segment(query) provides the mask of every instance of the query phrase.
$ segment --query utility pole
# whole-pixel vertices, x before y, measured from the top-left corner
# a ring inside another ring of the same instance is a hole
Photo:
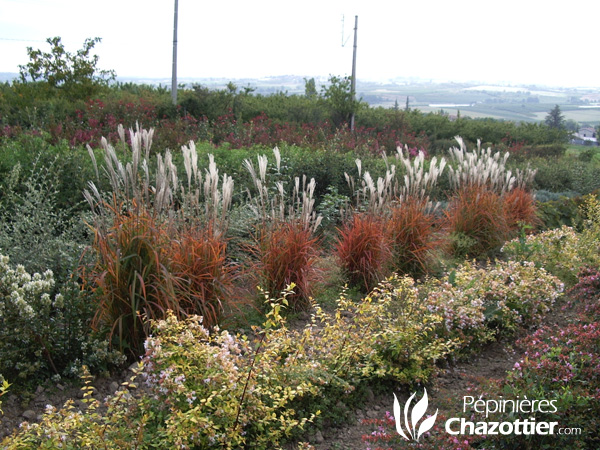
[[[173,44],[173,51],[172,72],[171,95],[173,104],[176,105],[177,101],[177,37],[178,15],[178,0],[175,0],[174,7],[174,21]]]
[[[355,126],[355,118],[354,105],[356,97],[356,65],[357,43],[357,36],[358,16],[355,16],[354,38],[353,55],[352,69],[351,84],[351,88],[352,104],[353,110],[351,115],[350,124],[350,130],[354,132]]]

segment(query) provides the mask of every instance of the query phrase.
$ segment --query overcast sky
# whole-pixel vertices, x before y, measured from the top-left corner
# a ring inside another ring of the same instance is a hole
[[[298,1],[274,0],[179,0],[178,73],[180,77],[223,77],[231,79],[280,75],[322,76],[349,75],[351,71],[354,17],[358,15],[357,79],[384,80],[396,77],[417,77],[436,80],[521,83],[555,86],[600,86],[600,53],[598,49],[598,23],[600,19],[600,0],[572,0],[568,2],[549,0],[306,0]],[[120,77],[168,78],[171,74],[174,0],[0,0],[0,72],[18,72],[18,65],[27,63],[26,46],[50,50],[44,39],[60,35],[68,51],[75,52],[87,37],[102,37],[102,42],[96,48],[101,68],[115,70]],[[342,16],[345,23],[342,37]]]

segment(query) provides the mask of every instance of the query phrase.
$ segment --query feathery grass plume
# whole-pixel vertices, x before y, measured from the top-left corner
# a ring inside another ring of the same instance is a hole
[[[318,251],[318,242],[314,235],[323,218],[314,211],[314,192],[316,184],[314,179],[308,181],[306,177],[295,177],[291,197],[287,194],[283,180],[271,180],[267,178],[268,162],[266,155],[258,155],[258,172],[251,160],[247,159],[242,163],[250,174],[254,186],[253,193],[248,190],[249,205],[258,220],[252,251],[257,261],[253,268],[257,282],[270,293],[278,294],[291,284],[295,285],[294,292],[287,297],[291,309],[296,310],[308,308],[312,282],[317,277],[316,258]],[[280,171],[280,149],[274,148],[277,175]]]
[[[345,172],[345,178],[351,190],[354,194],[354,204],[353,206],[356,211],[365,211],[370,214],[379,215],[385,214],[388,208],[390,203],[396,199],[398,191],[398,184],[396,174],[396,165],[389,166],[386,159],[387,170],[384,177],[380,177],[375,181],[367,170],[362,174],[362,163],[360,159],[355,160],[360,181],[360,185],[357,189],[354,177]]]
[[[469,153],[462,138],[458,136],[455,136],[459,146],[450,148],[450,155],[456,167],[449,166],[449,171],[450,183],[453,189],[457,190],[464,186],[472,186],[474,185],[485,186],[496,192],[501,193],[509,191],[514,185],[516,181],[510,170],[506,171],[506,162],[509,156],[507,151],[502,157],[499,151],[492,153],[492,148],[482,149],[480,140],[478,142],[477,149]]]
[[[409,198],[423,200],[428,203],[431,190],[435,187],[446,166],[446,162],[445,158],[441,158],[439,162],[435,156],[430,160],[429,169],[425,172],[425,154],[421,151],[411,160],[409,156],[408,147],[405,148],[406,155],[401,147],[397,147],[396,158],[401,161],[405,169],[404,182],[400,191],[400,197],[401,201]]]
[[[150,174],[149,159],[154,131],[141,130],[138,125],[135,131],[130,128],[131,148],[127,147],[126,163],[120,160],[114,148],[103,138],[101,142],[105,161],[104,169],[112,191],[102,195],[92,181],[84,194],[95,215],[94,231],[96,236],[94,246],[98,259],[90,274],[90,279],[99,294],[100,302],[94,323],[96,327],[107,329],[113,341],[123,348],[128,348],[132,355],[139,355],[143,350],[141,344],[147,332],[147,319],[161,319],[167,310],[173,310],[178,317],[194,314],[203,314],[206,326],[215,325],[221,316],[223,300],[231,297],[232,269],[225,259],[226,243],[223,237],[228,225],[228,214],[233,192],[233,179],[224,174],[221,178],[213,157],[209,154],[209,163],[203,174],[198,165],[198,157],[194,142],[182,147],[185,175],[181,180],[170,150],[156,156],[156,169],[154,174]],[[93,161],[95,154],[88,148]],[[124,139],[124,132],[121,128],[120,134]]]
[[[483,150],[479,141],[477,149],[469,153],[461,137],[455,137],[460,146],[449,149],[455,167],[449,167],[450,183],[454,190],[446,215],[446,226],[454,241],[454,252],[459,255],[480,256],[496,249],[506,240],[518,231],[519,223],[536,224],[534,199],[528,188],[532,183],[536,172],[528,168],[523,171],[518,170],[514,176],[505,166],[510,153],[492,152],[491,148]]]
[[[430,201],[430,192],[443,172],[446,165],[446,160],[434,158],[429,162],[429,169],[425,171],[425,154],[421,152],[411,160],[408,155],[408,148],[405,155],[402,149],[398,147],[396,157],[401,163],[404,169],[403,183],[399,180],[395,165],[390,165],[385,154],[383,157],[386,164],[386,174],[375,182],[367,171],[362,175],[360,188],[355,189],[354,177],[345,174],[347,182],[355,194],[355,211],[363,211],[380,225],[369,223],[364,219],[353,220],[346,211],[343,216],[346,223],[340,231],[337,248],[344,251],[345,259],[352,260],[352,254],[361,255],[361,247],[368,230],[373,234],[371,245],[375,245],[375,227],[380,226],[385,232],[385,239],[379,237],[379,242],[384,242],[391,247],[391,266],[400,272],[419,275],[428,271],[433,251],[438,247],[441,241],[438,237],[437,221],[433,213],[435,208]],[[373,257],[372,267],[384,266]],[[362,172],[361,161],[356,161],[359,177]],[[368,269],[383,274],[383,270]],[[367,286],[367,276],[363,276]],[[356,248],[350,249],[353,242]]]
[[[136,130],[130,129],[131,147],[126,163],[120,160],[114,148],[105,138],[101,138],[101,146],[104,152],[104,170],[111,187],[111,193],[105,197],[101,195],[94,182],[88,182],[89,188],[83,193],[95,213],[101,214],[110,210],[105,207],[107,202],[113,206],[120,205],[128,210],[143,207],[154,214],[172,218],[177,214],[183,215],[186,220],[197,220],[201,223],[211,224],[211,228],[216,235],[224,235],[228,226],[228,211],[231,205],[233,193],[233,179],[225,173],[220,177],[213,155],[209,155],[209,163],[204,178],[198,166],[198,155],[193,141],[182,147],[185,173],[184,181],[179,179],[177,167],[174,162],[172,153],[168,150],[156,156],[156,173],[152,178],[148,166],[154,131],[140,129],[138,124]],[[88,149],[98,179],[100,175],[93,150],[88,145]],[[124,144],[124,132],[121,127],[119,132]]]
[[[250,174],[254,188],[254,194],[248,189],[249,205],[262,227],[266,227],[281,222],[298,222],[304,227],[314,233],[322,221],[322,217],[315,212],[314,207],[315,202],[314,195],[316,183],[313,177],[307,182],[306,176],[301,177],[295,177],[291,197],[287,195],[283,181],[275,180],[272,184],[267,180],[268,160],[267,155],[258,155],[257,159],[258,167],[258,173],[251,159],[245,159],[242,164]],[[277,173],[280,173],[280,164],[281,158],[279,149],[275,147],[273,151],[275,156]]]

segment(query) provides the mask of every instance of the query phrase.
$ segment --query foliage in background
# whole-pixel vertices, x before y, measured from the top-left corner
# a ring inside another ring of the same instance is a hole
[[[30,62],[25,65],[19,66],[20,72],[20,83],[25,84],[31,81],[47,83],[49,88],[60,90],[61,94],[71,98],[86,99],[98,94],[101,88],[105,86],[117,76],[113,71],[101,70],[97,68],[99,56],[90,54],[97,43],[101,42],[101,38],[89,38],[84,41],[83,47],[74,54],[65,51],[60,37],[53,37],[46,40],[51,47],[50,53],[45,53],[40,50],[35,50],[31,47],[26,48]]]

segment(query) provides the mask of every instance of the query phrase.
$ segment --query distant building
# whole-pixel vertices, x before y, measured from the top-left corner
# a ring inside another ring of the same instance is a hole
[[[573,135],[573,143],[579,144],[598,145],[597,132],[595,128],[589,127],[582,127],[579,131]]]

